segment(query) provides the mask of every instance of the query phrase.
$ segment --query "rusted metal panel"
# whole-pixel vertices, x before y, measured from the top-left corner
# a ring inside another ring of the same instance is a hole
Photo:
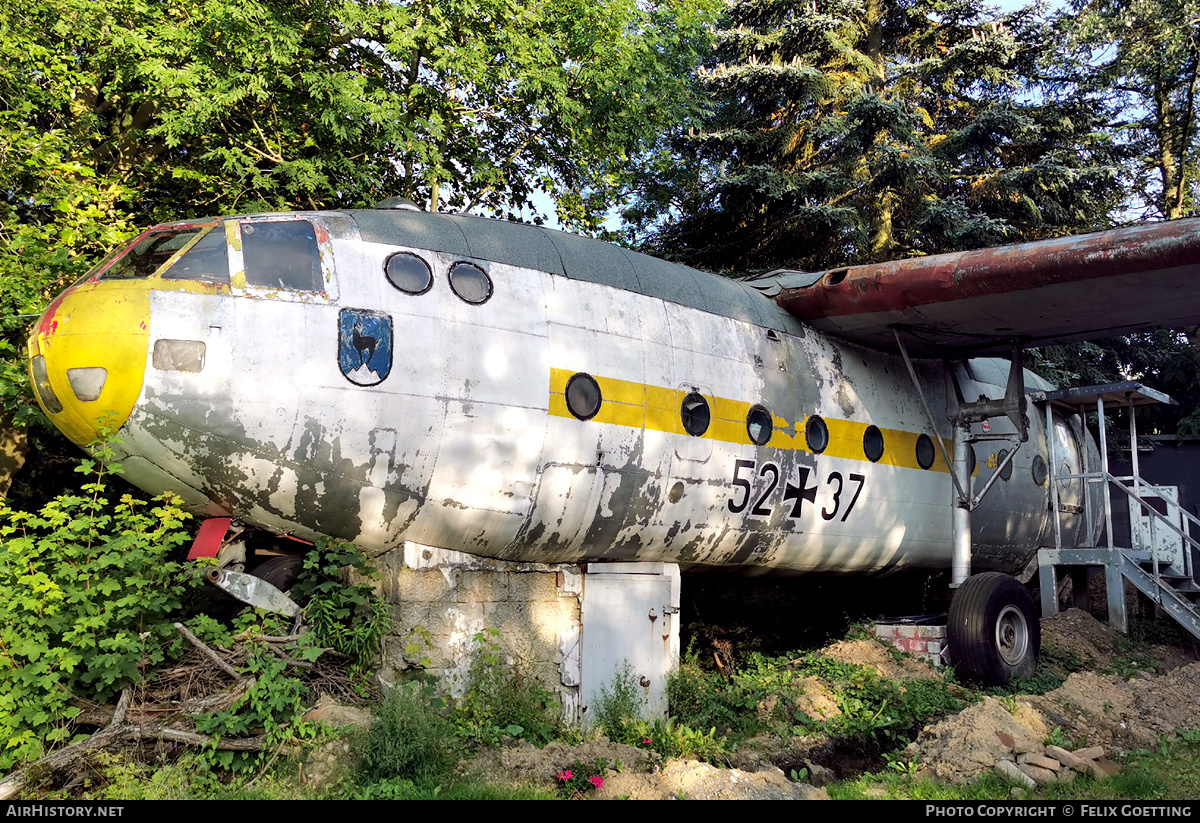
[[[776,273],[755,283],[799,319],[829,333],[870,347],[892,349],[891,326],[911,328],[911,351],[925,356],[945,354],[948,346],[979,352],[1002,352],[1006,340],[1020,338],[1034,344],[1089,339],[1154,327],[1176,327],[1200,323],[1200,218],[1139,225],[1092,234],[831,270],[807,287]]]

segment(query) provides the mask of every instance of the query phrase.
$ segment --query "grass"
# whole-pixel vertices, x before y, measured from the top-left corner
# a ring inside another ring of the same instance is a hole
[[[730,676],[702,670],[695,655],[689,655],[669,682],[669,697],[675,719],[694,728],[717,728],[734,744],[756,734],[769,733],[785,739],[816,733],[838,740],[875,744],[882,753],[904,746],[924,724],[962,708],[965,691],[950,679],[899,681],[879,675],[875,668],[837,661],[813,652],[771,657],[753,653],[747,656],[744,665]],[[826,697],[837,708],[832,717],[811,716],[803,710],[800,698],[809,690],[814,680],[820,683]]]
[[[354,799],[405,800],[547,800],[558,798],[554,790],[531,787],[499,785],[444,774],[439,781],[392,778],[371,780],[360,775],[346,777],[319,788],[305,781],[299,760],[284,760],[262,775],[238,778],[215,772],[195,754],[189,753],[172,762],[148,764],[137,763],[124,755],[104,756],[94,777],[79,791],[46,793],[38,799],[80,799],[106,801],[159,800],[350,800]]]
[[[1128,753],[1123,762],[1123,772],[1100,782],[1080,774],[1072,783],[1058,783],[1021,793],[1022,799],[1069,800],[1158,800],[1200,797],[1200,743],[1191,742],[1183,735],[1153,751],[1144,750]],[[971,801],[1008,799],[1012,797],[1013,785],[994,774],[987,774],[964,785],[954,785],[908,775],[885,773],[862,775],[854,779],[833,784],[827,788],[832,799],[894,799]]]
[[[922,727],[989,694],[999,694],[1012,711],[1018,693],[1050,689],[1061,661],[1048,661],[1031,681],[1002,690],[972,690],[946,678],[901,681],[882,676],[872,667],[840,662],[813,652],[774,657],[749,652],[735,671],[707,671],[690,653],[668,683],[672,717],[647,723],[636,716],[637,694],[629,679],[614,682],[596,707],[596,718],[611,740],[656,750],[660,756],[705,759],[720,767],[747,738],[769,734],[785,754],[797,738],[816,739],[870,754],[876,763],[888,762],[887,770],[832,784],[828,791],[834,799],[989,800],[1013,797],[1013,786],[991,773],[960,786],[920,777],[920,764],[909,761],[902,751]],[[426,682],[404,683],[376,706],[373,729],[343,738],[327,732],[315,745],[325,747],[323,780],[312,779],[321,769],[283,754],[260,771],[224,772],[200,751],[145,765],[127,754],[101,755],[91,778],[80,788],[41,795],[45,798],[113,800],[167,799],[552,799],[565,793],[552,786],[496,785],[465,778],[455,769],[462,752],[497,746],[516,736],[539,745],[550,738],[569,744],[583,741],[581,730],[558,726],[548,719],[546,695],[530,685],[519,670],[503,664],[496,648],[483,643],[478,685],[458,708],[446,704]],[[1121,774],[1100,783],[1086,777],[1021,794],[1025,798],[1064,800],[1159,799],[1200,796],[1200,732],[1184,732],[1157,748],[1128,754]],[[814,693],[837,710],[824,717],[812,707]]]

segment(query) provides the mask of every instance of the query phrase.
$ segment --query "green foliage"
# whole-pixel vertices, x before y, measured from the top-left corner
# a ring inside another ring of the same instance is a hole
[[[1157,800],[1195,797],[1200,788],[1200,750],[1196,745],[1181,738],[1167,743],[1165,750],[1128,752],[1123,759],[1123,772],[1108,779],[1097,782],[1079,774],[1073,782],[1064,783],[1056,782],[1037,789],[1034,798],[1049,800],[1105,800],[1128,799]],[[865,774],[853,780],[831,784],[828,789],[832,799],[1006,800],[1012,799],[1012,785],[995,774],[986,774],[964,785],[949,784],[928,779],[914,779],[911,774]]]
[[[705,732],[669,717],[665,720],[657,717],[652,723],[640,722],[633,729],[635,737],[641,735],[641,740],[634,744],[655,751],[663,758],[679,758],[701,760],[719,764],[724,763],[724,756],[730,748],[726,736],[718,735],[716,727],[711,727]]]
[[[915,777],[920,770],[920,765],[917,758],[908,758],[890,752],[885,758],[887,761],[889,771],[904,775],[908,777]]]
[[[351,793],[348,799],[375,800],[553,800],[559,796],[539,788],[520,786],[507,786],[476,782],[463,782],[457,781],[439,785],[419,784],[405,779],[388,779],[362,787]]]
[[[362,675],[378,655],[381,640],[387,629],[390,607],[376,596],[370,584],[345,581],[348,572],[361,580],[374,575],[366,557],[349,542],[321,538],[306,557],[303,570],[290,595],[302,603],[310,630],[298,641],[291,655],[301,662],[315,661],[327,647],[350,657]],[[237,770],[260,766],[265,758],[272,757],[284,745],[296,739],[311,739],[317,732],[317,727],[302,720],[308,690],[288,662],[272,653],[263,643],[248,658],[243,672],[254,677],[254,686],[227,710],[197,719],[197,730],[218,737],[265,733],[267,740],[262,753],[253,755],[216,750],[209,752],[210,759],[220,767]],[[287,634],[289,626],[282,616],[245,609],[234,619],[233,631],[250,636],[249,643],[254,644],[254,634]],[[198,632],[219,643],[231,633],[211,618],[200,617],[194,623]]]
[[[1171,433],[1188,434],[1200,431],[1200,353],[1191,337],[1178,330],[1157,330],[1090,342],[1047,347],[1033,351],[1029,367],[1058,385],[1099,385],[1126,380],[1136,380],[1166,393],[1177,401],[1179,405],[1151,404],[1137,409],[1137,429],[1140,434]],[[1124,411],[1106,408],[1107,436],[1110,449],[1115,451],[1128,443],[1128,425]]]
[[[3,135],[39,153],[16,174],[18,196],[39,195],[26,209],[77,209],[94,202],[162,214],[185,203],[205,213],[234,209],[363,206],[393,194],[467,210],[472,206],[519,213],[536,187],[545,186],[567,214],[586,220],[592,193],[612,194],[624,161],[687,103],[683,81],[704,33],[708,3],[680,0],[649,6],[623,0],[563,0],[526,7],[508,0],[420,0],[404,4],[327,0],[297,5],[266,0],[204,0],[200,3],[127,1],[101,6],[76,0],[53,0],[35,6],[4,0],[4,65],[0,72],[0,88],[12,113]],[[78,196],[75,179],[92,180],[108,199]],[[65,186],[45,192],[44,175],[70,171]]]
[[[534,682],[518,657],[508,663],[498,630],[490,628],[474,635],[475,652],[470,668],[468,689],[456,705],[454,711],[454,724],[460,737],[489,747],[496,745],[506,736],[528,740],[536,745],[543,745],[553,739],[560,730],[557,695]]]
[[[1052,731],[1046,736],[1045,745],[1051,745],[1070,750],[1076,749],[1075,741],[1067,737],[1060,725],[1056,725]]]
[[[389,604],[377,596],[372,586],[365,582],[346,582],[346,574],[359,581],[366,581],[378,576],[367,557],[354,545],[345,541],[322,537],[305,557],[303,570],[291,593],[292,598],[304,605],[305,615],[316,642],[351,657],[363,672],[372,663],[379,650],[381,641],[389,626],[391,611]]]
[[[288,663],[263,647],[258,649],[247,660],[242,672],[254,678],[252,687],[226,710],[198,717],[196,721],[196,731],[217,737],[265,734],[266,742],[263,751],[252,753],[236,752],[212,748],[207,752],[210,762],[226,769],[241,770],[259,767],[288,743],[296,739],[310,739],[316,736],[319,727],[303,720],[305,687],[302,682],[288,671]]]
[[[1034,9],[1004,15],[970,0],[829,0],[815,9],[805,3],[736,0],[727,4],[714,39],[716,45],[696,74],[697,93],[712,101],[709,110],[671,133],[647,167],[647,182],[626,218],[647,248],[707,267],[741,272],[783,266],[813,270],[1026,240],[1098,227],[1119,204],[1118,153],[1100,115],[1085,100],[1041,94],[1039,56],[1049,54],[1055,42]]]
[[[962,708],[953,686],[942,680],[913,679],[900,682],[881,676],[872,668],[839,662],[818,654],[805,654],[771,658],[756,653],[748,656],[743,666],[729,677],[701,670],[694,656],[687,657],[667,685],[673,718],[692,727],[726,729],[733,740],[768,731],[784,736],[821,732],[834,738],[875,741],[887,748],[908,741],[916,729],[931,720]],[[814,677],[840,711],[830,719],[812,718],[800,710],[795,703],[796,696],[812,686]]]
[[[1128,196],[1127,210],[1144,218],[1172,219],[1196,213],[1200,168],[1200,111],[1196,99],[1200,69],[1200,44],[1195,36],[1196,21],[1200,19],[1200,4],[1195,0],[1115,0],[1101,4],[1073,0],[1056,15],[1057,37],[1061,50],[1048,71],[1061,85],[1061,93],[1086,98],[1097,110],[1105,113],[1112,127],[1129,150],[1129,161],[1123,169]]]
[[[597,726],[611,741],[656,751],[662,758],[675,758],[679,757],[717,762],[726,750],[724,737],[719,738],[713,726],[706,732],[699,731],[673,718],[657,718],[651,722],[641,717],[641,692],[630,667],[627,663],[623,670],[610,685],[602,685],[600,699],[596,702],[594,720]]]
[[[363,745],[361,767],[362,779],[376,783],[396,780],[411,781],[418,786],[429,786],[444,780],[449,776],[456,762],[453,747],[453,725],[434,706],[418,684],[402,683],[392,690],[376,709],[374,721]],[[403,783],[376,786],[372,792],[407,791]],[[378,794],[379,799],[385,799],[384,794]]]
[[[170,559],[172,549],[189,538],[182,526],[188,517],[173,496],[165,495],[148,504],[127,494],[112,500],[101,464],[86,459],[78,470],[90,478],[77,494],[59,495],[35,513],[13,510],[0,500],[0,683],[0,772],[37,757],[70,737],[68,721],[80,711],[67,705],[73,695],[105,701],[121,689],[141,679],[145,668],[164,661],[167,644],[176,637],[170,622],[188,583],[179,564]],[[109,452],[101,447],[97,454],[102,458]]]
[[[640,734],[641,716],[641,693],[630,664],[626,662],[621,672],[616,676],[611,684],[605,684],[601,686],[600,698],[592,709],[594,713],[592,719],[610,740],[635,746],[645,738],[645,734]]]
[[[444,210],[546,219],[538,191],[545,191],[563,223],[596,232],[629,176],[629,160],[692,105],[685,78],[695,62],[713,0],[669,0],[651,5],[625,0],[561,0],[529,5],[507,0],[416,0],[404,3],[340,0],[289,3],[276,0],[120,0],[102,5],[80,0],[0,0],[0,292],[0,337],[12,347],[0,350],[0,403],[23,423],[39,417],[18,355],[30,320],[19,315],[40,313],[52,296],[146,224],[207,215],[297,209],[366,207],[395,194]]]
[[[143,764],[127,753],[99,751],[95,754],[96,766],[82,788],[83,799],[107,801],[214,799],[323,799],[317,793],[297,779],[294,764],[285,762],[268,774],[260,774],[249,780],[244,774],[231,781],[228,775],[213,769],[205,754],[200,752],[186,752],[179,756]],[[80,794],[64,793],[62,799],[80,799]]]

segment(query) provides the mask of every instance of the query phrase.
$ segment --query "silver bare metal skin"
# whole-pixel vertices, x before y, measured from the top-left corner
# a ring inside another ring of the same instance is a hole
[[[686,568],[733,567],[758,573],[859,572],[951,566],[952,484],[940,451],[932,469],[917,466],[913,446],[920,434],[951,440],[948,422],[932,433],[905,365],[899,358],[838,341],[805,327],[754,288],[586,239],[519,224],[409,212],[346,212],[226,219],[232,287],[223,295],[164,289],[150,292],[150,352],[158,339],[204,342],[201,370],[157,369],[148,355],[142,391],[122,432],[126,477],[149,492],[174,491],[195,511],[301,537],[337,536],[378,554],[407,541],[508,560],[553,563],[605,560],[673,562]],[[1032,460],[1046,453],[1045,416],[1031,415],[1030,441],[972,516],[972,571],[1020,569],[1049,534],[1048,488],[1033,481]],[[318,228],[324,293],[246,287],[240,231],[260,220],[305,218]],[[562,382],[574,373],[596,377],[605,396],[597,416],[583,421],[565,412]],[[429,265],[433,283],[423,294],[404,293],[385,278],[385,264],[396,253],[412,253]],[[1006,361],[972,360],[961,387],[969,398],[1004,396]],[[492,291],[484,303],[468,303],[451,288],[449,270],[464,261],[487,273]],[[703,436],[681,430],[679,399],[695,392],[705,398],[713,420]],[[946,378],[941,360],[914,364],[926,398],[934,410],[945,408]],[[765,446],[751,443],[745,415],[753,404],[769,411],[775,433]],[[819,455],[807,446],[805,425],[815,415],[828,423],[830,443]],[[976,444],[976,487],[999,465],[989,443]],[[1058,448],[1094,448],[1076,424],[1063,419]],[[871,425],[883,432],[882,458],[867,457],[864,430]],[[387,375],[369,368],[385,350],[392,356]],[[1084,525],[1077,516],[1064,540],[1070,546]],[[1026,372],[1030,391],[1048,385]],[[338,358],[352,349],[351,371]],[[990,430],[1010,431],[1002,418]]]

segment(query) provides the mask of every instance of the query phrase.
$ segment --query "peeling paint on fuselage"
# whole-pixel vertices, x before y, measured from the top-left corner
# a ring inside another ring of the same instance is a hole
[[[345,219],[319,230],[327,291],[292,300],[280,291],[258,296],[158,288],[150,292],[150,338],[205,340],[209,355],[201,373],[163,372],[148,365],[142,393],[124,430],[125,450],[157,468],[134,479],[156,492],[165,475],[204,495],[195,508],[310,539],[322,534],[353,540],[374,554],[409,541],[503,559],[550,563],[598,559],[678,562],[687,566],[738,566],[783,572],[818,570],[868,572],[904,566],[946,568],[950,557],[950,481],[940,455],[930,471],[894,454],[929,429],[906,371],[897,359],[842,344],[799,326],[790,334],[616,287],[462,255],[363,241]],[[1035,550],[1047,528],[1047,490],[1032,481],[1032,459],[1045,451],[1044,423],[1032,415],[1031,442],[1018,453],[1011,481],[998,482],[974,520],[977,567],[1012,566]],[[395,326],[394,362],[386,379],[374,386],[355,385],[338,368],[338,314],[348,308],[386,314]],[[618,382],[635,394],[621,423],[552,414],[551,370],[579,372]],[[768,445],[751,444],[743,418],[714,419],[711,432],[697,438],[678,431],[678,409],[653,408],[651,398],[693,391],[703,394],[717,416],[760,403],[774,419],[775,433]],[[423,294],[406,294],[388,284],[384,262],[397,251],[413,253],[430,264],[434,285]],[[480,306],[465,303],[448,287],[447,272],[459,260],[484,266],[493,284],[493,295]],[[867,424],[897,435],[884,459],[873,463],[862,454],[861,434]],[[820,455],[806,447],[805,422],[815,414],[829,421],[838,441]],[[917,364],[932,408],[943,408],[946,383],[940,362]],[[1003,393],[1003,371],[995,367],[966,391],[996,397]],[[230,232],[231,271],[239,271],[240,253]],[[936,435],[947,439],[950,425],[939,419]],[[979,481],[990,475],[981,452]]]

